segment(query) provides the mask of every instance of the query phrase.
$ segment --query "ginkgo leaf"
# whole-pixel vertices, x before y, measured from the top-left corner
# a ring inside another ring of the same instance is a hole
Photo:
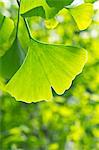
[[[69,10],[75,21],[76,22],[79,29],[82,30],[86,29],[90,24],[92,20],[93,12],[93,5],[89,3],[85,3],[87,4],[82,4],[76,7],[69,9]]]
[[[7,51],[1,58],[0,56],[0,77],[1,77],[5,80],[9,80],[15,73],[19,68],[22,63],[24,58],[24,54],[22,49],[21,48],[21,47],[19,42],[16,38],[12,45],[10,49],[8,50]]]
[[[14,30],[14,23],[12,19],[5,17],[0,18],[2,19],[0,27],[0,56],[2,56],[5,52],[11,45],[12,43],[11,36]]]
[[[23,17],[39,16],[40,16],[47,19],[54,17],[58,12],[58,11],[64,7],[66,5],[72,4],[70,3],[74,0],[66,0],[68,1],[64,0],[57,0],[59,1],[53,0],[55,1],[49,0],[38,0],[40,1],[34,0],[27,0],[29,1],[25,0],[21,0],[21,8],[20,10]]]
[[[26,57],[23,64],[17,72],[8,83],[6,87],[7,92],[9,93],[17,99],[28,103],[33,102],[35,102],[43,100],[50,100],[52,96],[51,87],[59,94],[62,94],[65,90],[69,88],[72,82],[76,75],[78,75],[82,70],[86,61],[87,55],[86,51],[84,49],[70,46],[58,45],[52,45],[36,42],[38,41],[31,40],[31,43]]]

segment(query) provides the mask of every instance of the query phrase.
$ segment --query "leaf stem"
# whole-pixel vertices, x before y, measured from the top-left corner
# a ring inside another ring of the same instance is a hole
[[[1,28],[4,22],[5,18],[5,16],[4,16],[0,25],[0,29]]]
[[[38,42],[36,39],[32,38],[31,32],[30,29],[28,22],[26,18],[23,18],[27,31],[30,39],[35,40],[33,41]],[[18,14],[17,29],[16,37],[17,39],[18,29],[19,22],[20,14],[20,6],[21,0],[19,1],[20,0],[16,0],[19,7]]]
[[[19,7],[20,7],[20,3],[19,0],[16,0]]]
[[[17,40],[18,32],[19,23],[20,15],[20,4],[19,0],[16,0],[19,7],[18,10],[18,17],[16,30],[16,38]]]
[[[25,25],[27,29],[28,34],[30,39],[32,39],[31,32],[29,27],[28,22],[26,18],[24,18]]]
[[[24,19],[23,17],[25,25],[27,29],[28,34],[30,39],[32,38],[29,26],[27,21],[25,17]],[[18,16],[20,15],[20,4],[19,0],[16,0],[19,7]],[[19,16],[18,18],[18,23],[19,21]],[[18,29],[18,25],[17,23],[17,27]]]
[[[38,40],[32,37],[30,29],[28,22],[26,18],[23,18],[25,23],[25,27],[26,26],[29,37],[29,38],[38,43],[40,43]]]

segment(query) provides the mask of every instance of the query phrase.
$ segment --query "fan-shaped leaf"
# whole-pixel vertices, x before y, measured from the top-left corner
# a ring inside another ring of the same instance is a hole
[[[85,3],[87,4],[82,4],[74,8],[72,8],[71,7],[70,12],[78,26],[79,29],[82,30],[86,29],[90,24],[92,20],[93,12],[93,5],[89,3]]]
[[[74,79],[76,75],[80,73],[85,64],[87,55],[85,50],[84,49],[70,46],[58,45],[52,45],[36,42],[38,41],[31,40],[31,43],[25,60],[22,66],[12,78],[6,86],[6,90],[13,96],[18,100],[20,100],[28,103],[31,102],[35,102],[43,100],[50,100],[52,96],[51,87],[59,94],[62,94],[65,90],[69,88],[73,79]]]

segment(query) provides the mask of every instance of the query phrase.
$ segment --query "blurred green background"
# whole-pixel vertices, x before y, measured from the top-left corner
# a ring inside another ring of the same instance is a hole
[[[99,1],[94,3],[94,14],[92,23],[88,29],[83,31],[79,31],[76,24],[70,14],[66,10],[62,10],[54,19],[50,20],[45,20],[39,17],[33,17],[28,19],[29,23],[33,37],[37,38],[36,39],[50,43],[62,43],[66,45],[77,45],[87,49],[88,53],[88,61],[83,71],[73,82],[71,88],[67,91],[61,96],[55,95],[57,94],[53,91],[54,97],[52,101],[48,102],[43,101],[43,102],[27,104],[22,102],[17,102],[16,100],[5,93],[0,92],[0,150],[99,150],[99,8]],[[6,15],[12,17],[15,21],[17,17],[17,6],[15,0],[0,0],[0,12]],[[23,36],[24,28],[20,22],[20,39],[21,45],[25,47],[27,39]]]

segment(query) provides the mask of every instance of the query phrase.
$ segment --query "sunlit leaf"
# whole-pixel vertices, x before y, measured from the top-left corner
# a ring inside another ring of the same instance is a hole
[[[82,4],[76,7],[69,9],[69,10],[75,21],[76,22],[79,29],[82,30],[86,29],[90,24],[92,20],[93,12],[93,5],[89,3],[85,3],[87,4]]]
[[[6,90],[13,96],[18,100],[24,101],[28,103],[31,102],[35,102],[43,100],[50,100],[52,97],[51,86],[58,94],[62,94],[65,90],[69,88],[72,82],[76,75],[80,73],[85,64],[87,55],[85,50],[84,49],[70,46],[58,45],[52,45],[36,42],[38,41],[31,40],[31,44],[29,48],[28,53],[24,62],[20,69],[17,72],[8,83],[6,86]]]

